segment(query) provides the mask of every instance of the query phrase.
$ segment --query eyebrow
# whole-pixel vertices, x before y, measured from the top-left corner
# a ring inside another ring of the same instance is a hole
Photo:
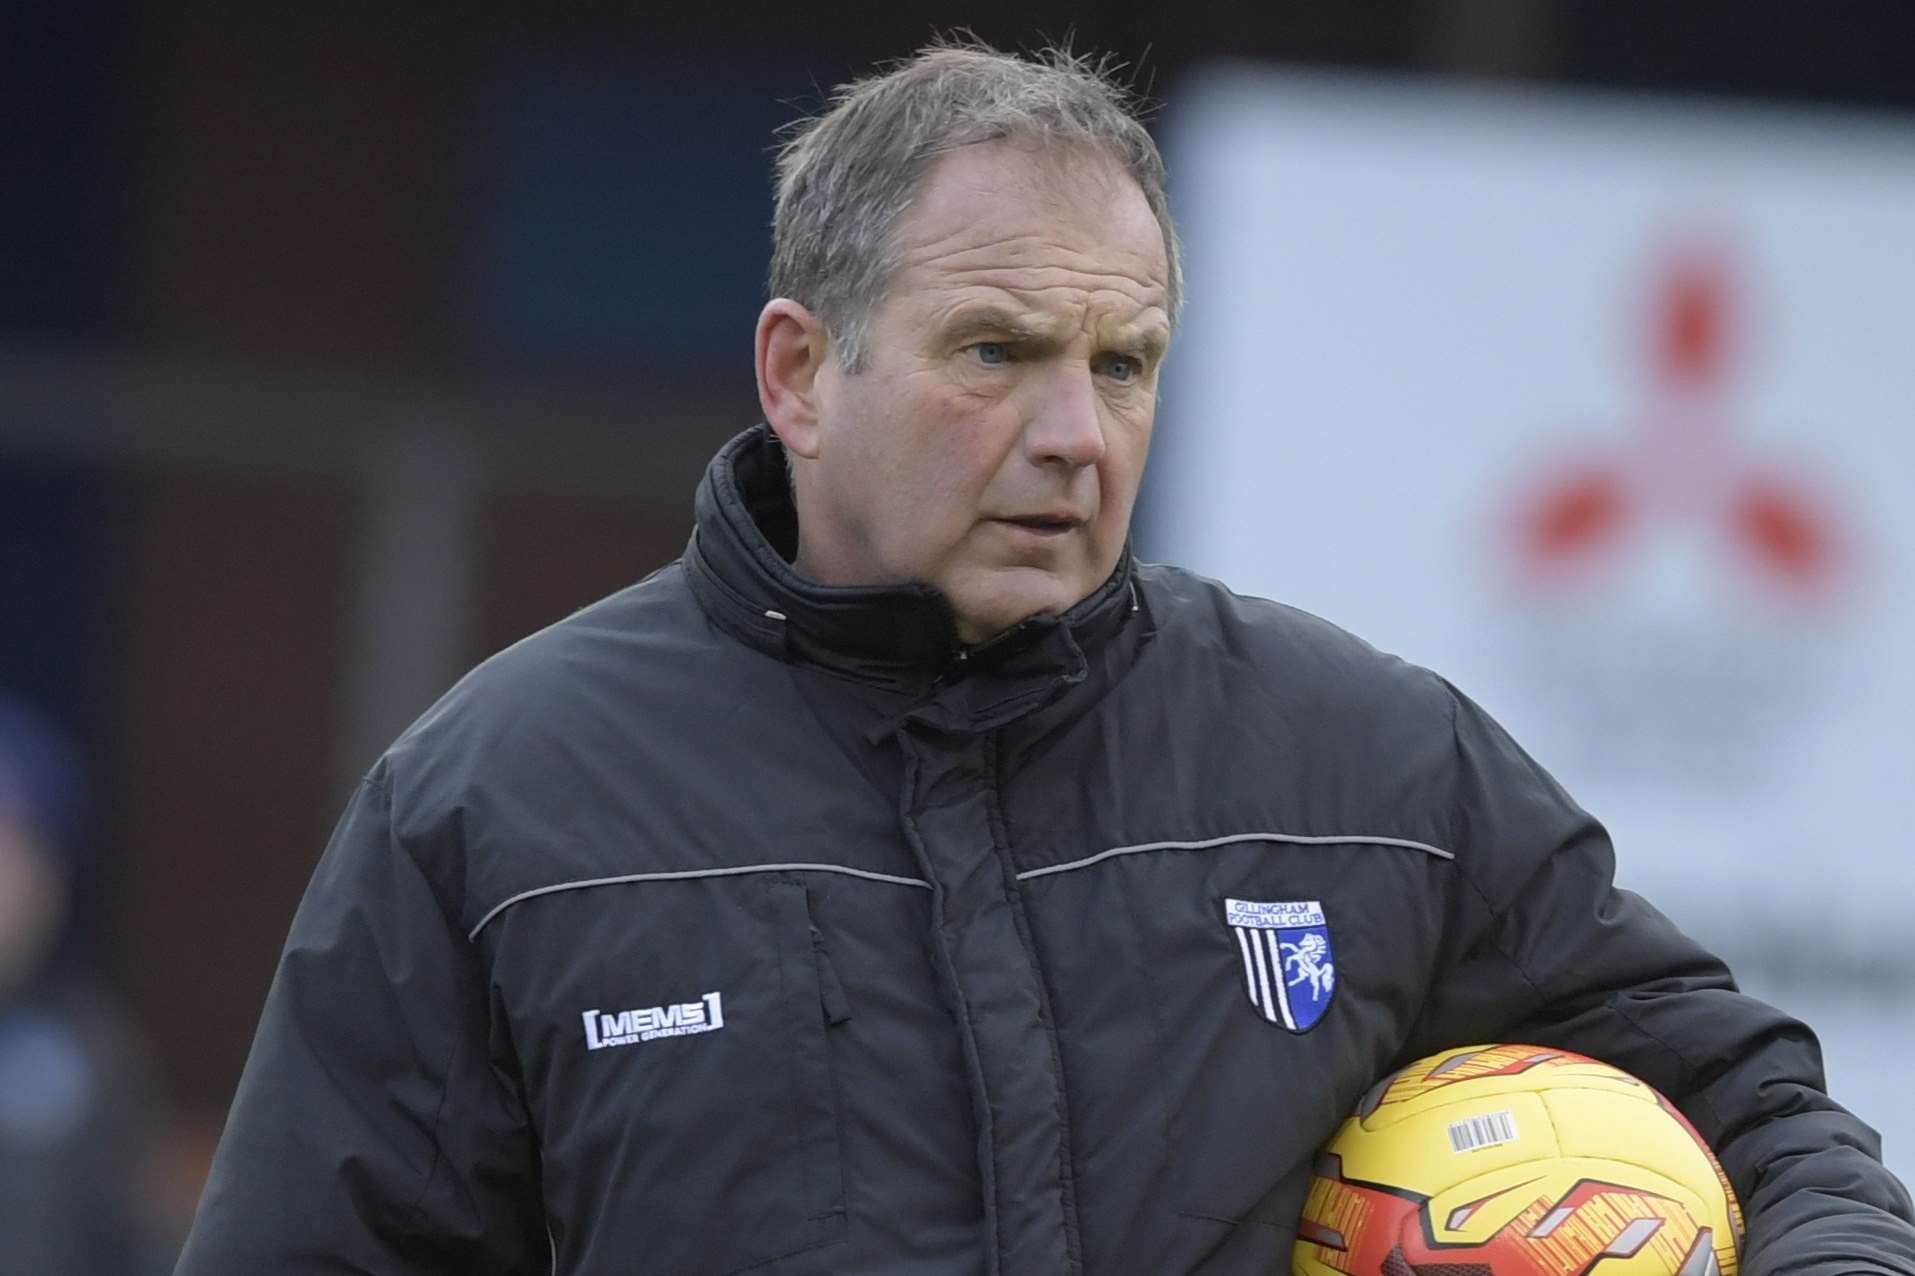
[[[998,306],[982,306],[962,311],[945,329],[945,338],[955,344],[981,337],[1002,334],[1033,343],[1052,343],[1057,340],[1055,327]],[[1159,360],[1167,349],[1167,340],[1159,325],[1136,322],[1120,326],[1119,336],[1107,344],[1121,353],[1137,355],[1151,362]]]
[[[1112,344],[1122,353],[1141,355],[1146,362],[1154,364],[1160,361],[1167,351],[1168,337],[1164,328],[1154,324],[1146,326],[1133,324],[1124,326],[1123,335]]]
[[[1004,334],[1030,341],[1043,341],[1055,339],[1055,329],[995,305],[969,309],[960,313],[946,328],[946,339],[958,342],[985,335]]]

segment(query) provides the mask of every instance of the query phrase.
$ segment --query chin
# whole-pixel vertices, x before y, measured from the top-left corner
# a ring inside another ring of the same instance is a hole
[[[1005,573],[993,573],[999,578],[964,591],[952,591],[951,598],[960,618],[960,631],[977,634],[964,640],[973,645],[1009,629],[1039,612],[1064,613],[1095,589],[1095,584],[1079,587],[1078,583],[1062,581],[1046,573],[1040,582],[1027,579],[1035,574],[1028,569],[1013,569]],[[1025,578],[1007,581],[1000,578],[1005,575]]]

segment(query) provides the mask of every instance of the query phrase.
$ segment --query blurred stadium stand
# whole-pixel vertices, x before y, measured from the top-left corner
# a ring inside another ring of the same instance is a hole
[[[80,737],[98,780],[97,854],[78,901],[78,945],[120,993],[151,1045],[171,1108],[179,1208],[191,1208],[293,907],[349,784],[390,737],[474,660],[672,558],[684,543],[697,470],[716,443],[755,418],[749,339],[767,254],[769,134],[847,74],[922,44],[949,9],[905,0],[838,17],[766,3],[678,6],[535,4],[262,6],[233,0],[73,1],[15,19],[0,49],[0,174],[0,686],[38,704]],[[975,33],[1009,47],[1060,37],[1131,60],[1153,95],[1174,101],[1179,78],[1219,56],[1299,65],[1861,108],[1915,132],[1915,8],[1892,0],[1814,6],[1727,0],[1484,0],[1248,6],[1232,0],[1037,1],[971,9]]]

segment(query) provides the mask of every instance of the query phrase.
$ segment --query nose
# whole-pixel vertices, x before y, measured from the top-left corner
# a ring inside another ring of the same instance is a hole
[[[1038,396],[1025,430],[1025,444],[1032,461],[1039,464],[1060,464],[1075,469],[1097,464],[1106,453],[1104,426],[1093,376],[1087,366],[1066,360],[1048,370],[1037,387]]]

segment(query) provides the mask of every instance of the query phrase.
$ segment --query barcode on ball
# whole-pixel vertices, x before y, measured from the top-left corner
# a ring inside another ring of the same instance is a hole
[[[1519,1138],[1513,1111],[1504,1110],[1471,1118],[1448,1125],[1448,1133],[1453,1152],[1461,1153],[1513,1142]]]

